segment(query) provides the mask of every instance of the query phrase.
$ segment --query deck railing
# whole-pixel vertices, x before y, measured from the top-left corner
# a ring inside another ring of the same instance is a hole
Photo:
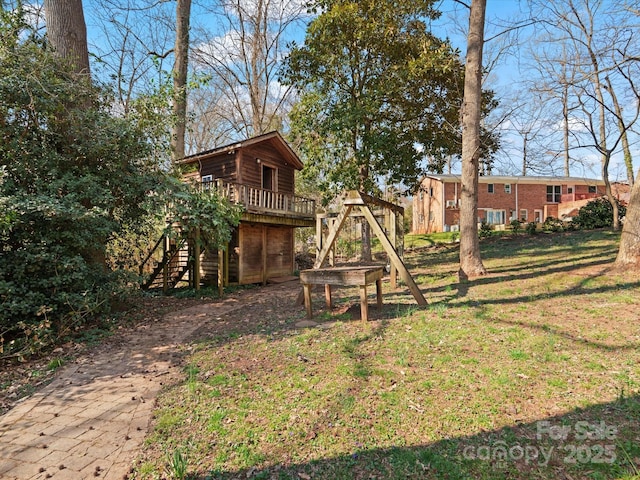
[[[259,212],[281,214],[305,218],[314,218],[315,214],[315,201],[311,199],[264,189],[247,185],[234,183],[230,183],[219,180],[213,180],[212,182],[202,182],[202,189],[208,189],[215,188],[220,195],[232,202],[242,204],[246,208],[248,212]]]
[[[561,203],[589,199],[594,199],[603,195],[600,193],[573,193],[569,194],[561,194]]]

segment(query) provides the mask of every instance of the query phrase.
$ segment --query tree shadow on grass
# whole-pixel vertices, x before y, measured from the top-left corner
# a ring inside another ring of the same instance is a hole
[[[341,455],[295,463],[283,462],[276,458],[269,459],[263,464],[239,470],[209,470],[192,473],[190,478],[199,480],[264,479],[336,479],[352,480],[389,479],[526,479],[532,478],[555,479],[595,479],[640,478],[640,445],[637,440],[640,433],[640,395],[621,397],[615,401],[573,410],[561,415],[545,417],[526,423],[517,422],[491,431],[480,431],[473,435],[448,437],[446,432],[436,433],[442,438],[431,443],[410,446],[368,447],[364,438],[362,444],[354,444],[352,450]],[[320,437],[310,437],[309,442],[321,442]]]

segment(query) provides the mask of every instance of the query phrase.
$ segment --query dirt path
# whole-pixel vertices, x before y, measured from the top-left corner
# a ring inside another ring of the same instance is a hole
[[[299,283],[289,282],[235,293],[221,301],[203,304],[167,314],[156,320],[151,319],[122,334],[111,339],[90,355],[82,356],[59,372],[53,382],[20,403],[0,418],[0,480],[66,479],[73,480],[95,478],[123,480],[127,478],[134,460],[147,433],[156,397],[162,387],[181,378],[180,361],[185,352],[184,346],[203,325],[214,323],[223,315],[242,309],[242,316],[264,316],[265,305],[281,304],[292,311],[303,309],[295,304]]]

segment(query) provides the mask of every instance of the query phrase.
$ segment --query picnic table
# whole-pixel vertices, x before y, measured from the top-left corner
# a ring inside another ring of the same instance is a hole
[[[377,306],[380,309],[382,305],[382,295],[381,286],[384,266],[375,266],[351,266],[310,269],[304,270],[300,272],[300,280],[303,286],[304,292],[304,300],[308,318],[312,318],[313,314],[311,296],[311,289],[313,285],[325,285],[325,297],[327,308],[332,308],[331,295],[331,286],[358,286],[360,294],[361,317],[363,321],[368,321],[367,285],[376,282]]]

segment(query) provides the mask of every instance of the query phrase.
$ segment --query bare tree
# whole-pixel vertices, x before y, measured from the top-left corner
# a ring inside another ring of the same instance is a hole
[[[224,33],[215,35],[204,31],[198,44],[194,46],[194,62],[201,71],[211,73],[216,88],[222,88],[222,110],[219,114],[221,120],[228,122],[238,137],[249,137],[282,127],[289,108],[293,91],[291,86],[284,87],[277,80],[278,72],[293,30],[306,13],[304,3],[296,0],[221,0],[219,9],[212,11],[224,24]]]
[[[186,153],[191,154],[207,150],[213,147],[228,143],[234,140],[233,119],[228,119],[227,114],[232,114],[234,110],[224,108],[226,99],[223,95],[223,90],[213,80],[189,91],[188,104],[189,115],[187,121],[185,144]]]
[[[175,13],[168,3],[161,0],[93,0],[88,6],[87,13],[88,25],[99,34],[93,39],[89,39],[90,45],[96,59],[93,63],[93,72],[113,85],[118,109],[125,116],[129,114],[133,101],[141,95],[157,92],[167,81],[166,71],[172,67],[165,68],[165,63],[171,60],[175,39]]]
[[[44,4],[48,41],[57,55],[67,60],[75,73],[90,80],[90,72],[87,39],[87,33],[82,4],[82,0],[45,0]]]
[[[620,104],[611,80],[608,75],[605,78],[606,83],[605,88],[609,94],[613,103],[614,113],[617,120],[617,126],[620,133],[620,139],[622,144],[623,156],[626,169],[628,182],[631,187],[633,187],[634,183],[633,158],[632,157],[628,133],[628,127],[625,123],[623,110]]]
[[[562,45],[562,51],[567,52],[565,64],[571,72],[571,76],[556,77],[556,84],[561,84],[564,92],[571,92],[580,110],[573,118],[573,123],[583,126],[584,134],[573,132],[573,138],[580,148],[593,148],[600,156],[601,172],[605,185],[606,195],[614,211],[614,230],[619,228],[617,201],[613,194],[609,177],[609,167],[613,153],[622,141],[626,143],[627,133],[638,118],[637,105],[626,112],[616,106],[619,102],[614,88],[622,87],[625,91],[634,90],[633,83],[634,76],[628,69],[632,67],[626,49],[634,43],[634,27],[629,22],[629,13],[615,8],[601,0],[547,0],[535,4],[539,9],[538,16],[546,19],[546,43]],[[625,149],[625,153],[630,163],[630,149]],[[631,170],[630,182],[634,181]],[[569,90],[565,89],[570,80]]]
[[[486,6],[486,0],[472,0],[470,11],[464,89],[464,97],[461,111],[462,123],[462,185],[460,215],[460,260],[459,277],[462,279],[487,274],[481,259],[477,226],[478,178],[480,156],[481,152],[480,133],[482,86],[482,58],[484,38],[484,26]]]

